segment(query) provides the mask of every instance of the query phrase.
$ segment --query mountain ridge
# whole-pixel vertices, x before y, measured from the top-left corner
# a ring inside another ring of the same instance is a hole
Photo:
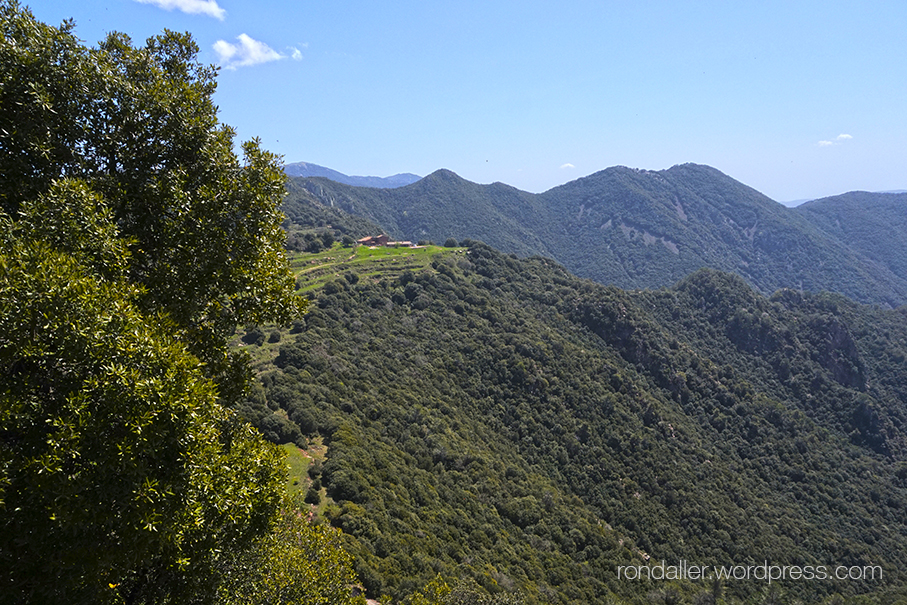
[[[737,273],[766,295],[784,287],[814,291],[836,291],[861,302],[897,306],[907,303],[907,272],[869,257],[866,250],[815,224],[812,215],[788,208],[714,168],[696,164],[680,164],[659,172],[616,165],[535,195],[502,183],[476,184],[442,168],[414,183],[395,189],[364,189],[316,178],[295,180],[294,187],[308,191],[313,198],[381,224],[394,238],[414,240],[479,239],[500,250],[522,256],[541,255],[559,261],[577,275],[624,288],[664,288],[703,266]]]
[[[416,182],[423,177],[410,173],[400,173],[387,177],[361,176],[350,176],[333,169],[308,162],[293,162],[284,166],[291,169],[286,173],[292,177],[324,177],[344,184],[380,188],[395,188]],[[794,208],[813,201],[855,193],[886,194],[898,194],[907,193],[905,189],[875,191],[853,190],[831,196],[801,198],[793,200],[772,200],[788,208]],[[622,168],[633,171],[646,172],[659,172],[654,170],[630,167],[625,165],[616,165],[552,187],[540,193],[544,193],[573,182],[613,168]],[[446,168],[438,168],[429,175],[438,172],[448,172],[461,177],[451,170]],[[500,184],[519,190],[516,186],[500,181],[493,181],[490,185]],[[372,185],[367,182],[381,182],[388,181],[393,185]],[[689,162],[671,166],[682,166],[688,164],[697,165]],[[357,179],[352,183],[350,179]]]
[[[839,195],[813,200],[796,208],[797,212],[826,233],[842,241],[879,265],[887,268],[897,275],[907,275],[907,192],[881,192],[877,193],[854,191]]]

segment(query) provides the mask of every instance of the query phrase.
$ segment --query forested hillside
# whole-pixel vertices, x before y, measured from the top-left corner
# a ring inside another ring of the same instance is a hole
[[[896,306],[907,302],[907,275],[900,266],[878,260],[866,247],[880,248],[869,229],[851,232],[851,237],[820,227],[802,211],[787,208],[708,166],[687,164],[659,172],[613,167],[536,195],[501,184],[481,185],[469,182],[448,171],[440,170],[411,185],[391,190],[349,187],[323,179],[296,179],[293,186],[297,191],[304,189],[322,203],[368,218],[385,227],[392,236],[404,239],[442,241],[447,237],[479,239],[500,250],[524,256],[536,254],[557,260],[577,275],[625,288],[666,287],[703,266],[736,273],[767,296],[783,286],[814,292],[825,290],[840,293],[862,302]],[[890,237],[884,240],[897,246],[890,253],[898,257],[905,255],[904,242]],[[903,206],[889,209],[903,219],[907,214]]]
[[[578,603],[606,602],[611,597],[631,603],[692,601],[707,602],[716,587],[707,582],[619,582],[617,566],[660,561],[723,565],[741,564],[881,566],[885,580],[797,582],[728,581],[721,602],[762,602],[763,596],[818,602],[836,593],[868,603],[891,602],[904,585],[901,569],[907,562],[907,456],[905,429],[907,328],[903,312],[858,305],[840,297],[783,291],[768,299],[731,274],[701,270],[669,289],[633,293],[575,278],[555,263],[539,258],[521,260],[467,240],[468,249],[450,249],[425,267],[369,277],[360,265],[336,265],[334,278],[313,294],[315,304],[302,323],[270,345],[259,366],[264,390],[246,404],[246,414],[292,423],[307,439],[324,438],[328,457],[317,479],[329,498],[323,517],[344,531],[364,585],[372,596],[408,594],[435,576],[472,579],[491,593],[517,591],[529,602]]]
[[[887,268],[897,276],[907,276],[907,193],[871,193],[858,191],[812,201],[797,207],[796,211],[817,227],[848,245],[876,263]]]

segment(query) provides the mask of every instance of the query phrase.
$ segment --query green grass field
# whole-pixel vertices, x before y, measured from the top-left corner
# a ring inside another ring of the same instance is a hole
[[[301,295],[317,290],[329,281],[342,277],[344,273],[354,271],[360,279],[387,277],[393,277],[407,270],[417,271],[429,267],[432,261],[440,256],[465,254],[465,248],[446,248],[434,245],[414,248],[368,247],[345,248],[336,243],[331,249],[318,253],[289,253],[291,267],[300,286],[299,291]]]
[[[286,487],[288,493],[292,496],[303,497],[312,485],[313,482],[308,473],[311,464],[323,464],[327,456],[327,446],[323,445],[320,437],[311,441],[305,451],[294,444],[288,442],[279,446],[286,453],[289,472]],[[321,497],[319,503],[311,506],[314,517],[322,516],[324,508],[333,504],[333,500],[328,497],[325,487],[320,487],[318,491]]]
[[[292,494],[300,493],[304,494],[310,482],[307,473],[309,467],[313,461],[313,458],[309,456],[295,444],[287,443],[279,446],[285,451],[289,468],[287,487],[288,492]]]

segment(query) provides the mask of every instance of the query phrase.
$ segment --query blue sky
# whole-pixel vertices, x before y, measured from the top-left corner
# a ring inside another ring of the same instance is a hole
[[[27,3],[40,20],[54,25],[73,17],[77,35],[92,46],[109,31],[124,31],[138,43],[166,28],[192,32],[201,49],[200,60],[222,66],[216,98],[222,121],[234,126],[242,140],[256,136],[288,162],[308,161],[353,175],[426,174],[444,167],[480,184],[500,181],[536,193],[614,165],[660,170],[684,162],[707,163],[779,201],[828,196],[852,190],[907,190],[907,2],[879,0],[868,2],[776,0],[698,1],[496,1],[221,0],[42,0]]]

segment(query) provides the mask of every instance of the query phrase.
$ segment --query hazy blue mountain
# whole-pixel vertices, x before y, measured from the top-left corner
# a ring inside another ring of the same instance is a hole
[[[287,175],[293,177],[323,177],[341,183],[354,186],[377,188],[395,188],[404,186],[418,181],[421,177],[410,173],[402,173],[387,177],[361,176],[349,176],[329,168],[306,162],[298,162],[284,165],[284,169]]]
[[[540,255],[556,259],[577,275],[624,288],[665,287],[705,266],[738,274],[766,295],[784,287],[813,291],[832,290],[862,302],[897,306],[907,302],[907,274],[868,256],[866,250],[814,224],[799,210],[786,207],[709,166],[687,164],[658,172],[615,166],[536,195],[499,183],[484,185],[472,183],[447,170],[440,170],[415,183],[392,190],[352,187],[320,178],[301,179],[293,185],[324,203],[374,221],[395,237],[412,240],[479,239],[503,251],[525,256]]]

